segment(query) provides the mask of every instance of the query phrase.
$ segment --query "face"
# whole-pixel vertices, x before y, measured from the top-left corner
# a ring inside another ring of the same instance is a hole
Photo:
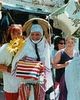
[[[13,29],[13,31],[11,33],[11,38],[14,39],[20,37],[22,32],[20,29]]]
[[[73,48],[75,43],[74,40],[69,38],[69,39],[66,40],[66,47],[69,48]]]
[[[64,48],[65,47],[65,43],[62,39],[61,42],[60,40],[58,46],[59,50]]]
[[[39,32],[32,32],[31,34],[31,38],[33,41],[37,41],[41,39],[41,33]]]

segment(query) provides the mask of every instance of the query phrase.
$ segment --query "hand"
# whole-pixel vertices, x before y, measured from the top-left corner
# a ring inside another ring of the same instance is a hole
[[[0,72],[7,72],[7,66],[3,64],[0,64]]]
[[[65,68],[69,63],[67,60],[64,64]]]

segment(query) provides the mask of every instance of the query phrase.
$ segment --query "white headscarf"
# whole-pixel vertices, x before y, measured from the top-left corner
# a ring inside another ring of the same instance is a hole
[[[34,32],[39,32],[41,35],[40,39],[36,41],[34,41],[31,39],[33,43],[37,43],[40,42],[43,36],[43,31],[42,27],[38,24],[33,24],[31,28],[31,33],[30,34]]]
[[[33,24],[31,28],[31,33],[34,32],[40,32],[41,34],[42,35],[43,35],[43,31],[42,27],[38,24]]]

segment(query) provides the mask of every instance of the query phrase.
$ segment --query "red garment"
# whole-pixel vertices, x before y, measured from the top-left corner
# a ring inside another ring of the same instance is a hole
[[[24,84],[21,84],[20,88],[19,89],[19,93],[18,100],[27,100],[28,97],[29,99],[30,91],[29,87]]]
[[[45,100],[45,84],[41,85],[37,84],[34,86],[34,90],[35,100]]]
[[[5,96],[5,100],[17,100],[18,98],[18,93],[14,93],[4,92]]]
[[[44,85],[40,86],[42,85],[37,84],[32,86],[34,87],[34,92],[35,100],[45,100],[45,96]],[[24,84],[22,84],[19,89],[19,95],[18,100],[27,100],[29,98],[30,94],[30,89],[31,89],[28,84],[27,86]]]

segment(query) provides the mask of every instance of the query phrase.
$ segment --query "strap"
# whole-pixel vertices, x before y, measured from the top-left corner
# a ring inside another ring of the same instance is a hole
[[[38,51],[37,44],[35,44],[35,50],[37,57],[37,61],[40,61],[40,57]]]

